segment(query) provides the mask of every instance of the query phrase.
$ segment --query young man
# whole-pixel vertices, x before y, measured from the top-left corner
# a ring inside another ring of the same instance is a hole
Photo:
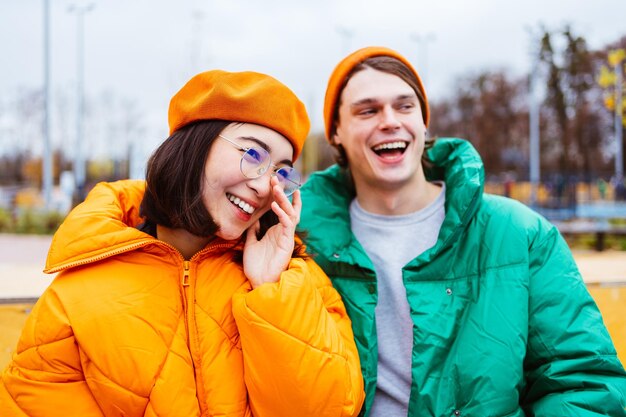
[[[300,229],[306,232],[309,248],[341,294],[352,321],[366,386],[366,403],[361,415],[368,416],[626,416],[626,376],[595,303],[588,293],[567,246],[555,227],[522,204],[502,197],[483,194],[484,170],[479,156],[468,142],[458,139],[438,139],[434,145],[427,135],[430,108],[418,74],[404,57],[386,48],[368,47],[351,54],[338,64],[328,83],[324,109],[326,136],[338,152],[338,164],[309,178],[302,190],[303,206]]]

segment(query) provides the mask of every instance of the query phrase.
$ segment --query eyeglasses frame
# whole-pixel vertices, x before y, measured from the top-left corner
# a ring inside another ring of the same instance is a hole
[[[243,152],[242,157],[242,162],[244,157],[245,153],[253,149],[260,150],[264,152],[268,155],[269,161],[268,167],[264,169],[262,173],[255,177],[251,177],[245,174],[242,169],[240,161],[240,170],[245,177],[250,179],[259,178],[265,174],[271,166],[273,168],[273,172],[271,175],[277,176],[276,171],[281,169],[284,167],[279,167],[272,163],[271,156],[267,150],[261,147],[251,146],[253,147],[244,147],[238,144],[231,139],[226,137],[221,134],[218,134],[218,137],[224,139],[232,145],[241,152]],[[299,182],[294,181],[286,177],[282,177],[287,181],[297,186],[289,194],[285,193],[289,197],[303,185]],[[301,177],[300,173],[292,167],[287,165],[287,166],[296,172]]]

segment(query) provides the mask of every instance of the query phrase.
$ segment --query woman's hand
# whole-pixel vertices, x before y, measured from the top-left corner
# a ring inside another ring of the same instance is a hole
[[[256,234],[260,227],[259,221],[248,229],[244,248],[243,261],[244,272],[254,288],[262,284],[270,282],[277,282],[281,274],[287,267],[293,252],[295,230],[300,218],[302,204],[299,189],[292,194],[293,203],[289,201],[278,182],[277,177],[271,177],[271,183],[274,200],[271,204],[271,209],[277,216],[279,222],[267,230],[262,239],[258,240]]]

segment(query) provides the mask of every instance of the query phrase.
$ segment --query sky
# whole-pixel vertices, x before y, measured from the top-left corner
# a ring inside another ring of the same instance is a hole
[[[64,107],[68,120],[75,116],[77,65],[78,14],[68,11],[72,5],[82,7],[93,3],[93,9],[84,15],[84,92],[87,102],[107,94],[132,103],[132,112],[143,126],[136,140],[149,150],[167,136],[167,109],[171,96],[195,73],[216,68],[232,71],[252,70],[272,75],[291,87],[306,105],[312,120],[312,131],[321,131],[323,97],[327,80],[336,63],[349,52],[368,45],[383,45],[399,51],[413,63],[424,79],[428,95],[433,101],[450,95],[458,78],[485,70],[505,69],[521,77],[530,69],[533,41],[542,26],[555,31],[570,23],[574,33],[586,38],[590,48],[600,48],[626,35],[626,0],[528,0],[515,2],[503,0],[383,0],[325,0],[307,1],[285,0],[90,0],[50,0],[50,78],[53,103],[63,91],[67,99]],[[43,86],[44,60],[43,0],[0,0],[0,99],[13,96],[19,91]],[[72,139],[55,137],[52,142],[66,147]],[[69,121],[53,115],[55,126]],[[106,141],[99,140],[99,147],[107,147]]]

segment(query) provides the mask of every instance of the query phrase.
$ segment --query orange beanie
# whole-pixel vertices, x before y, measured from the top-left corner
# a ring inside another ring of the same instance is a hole
[[[344,86],[346,76],[350,73],[355,66],[372,57],[385,56],[396,58],[409,68],[416,78],[418,87],[424,99],[424,112],[423,117],[425,125],[428,126],[430,114],[427,97],[421,80],[418,74],[408,60],[394,50],[384,47],[365,47],[354,52],[342,60],[336,67],[332,73],[329,80],[326,92],[324,104],[324,111],[325,131],[327,140],[331,140],[331,131],[334,121],[334,116],[342,91],[340,91]]]
[[[213,70],[198,74],[189,80],[173,97],[170,102],[168,117],[171,134],[182,127],[195,121],[216,119],[237,122],[253,123],[270,128],[285,136],[291,143],[294,149],[293,161],[299,156],[310,128],[310,122],[304,105],[290,89],[271,76],[254,72],[228,72],[220,70]]]

